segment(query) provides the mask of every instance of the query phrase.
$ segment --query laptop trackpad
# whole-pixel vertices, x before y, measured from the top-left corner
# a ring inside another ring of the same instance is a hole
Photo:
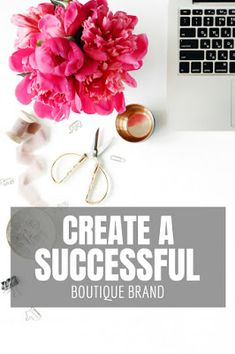
[[[231,126],[235,128],[235,80],[232,80],[231,83]]]

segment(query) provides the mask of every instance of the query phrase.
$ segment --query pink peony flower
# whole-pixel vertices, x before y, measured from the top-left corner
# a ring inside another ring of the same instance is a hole
[[[107,6],[107,4],[106,0],[92,0],[85,3],[87,4],[82,4],[77,1],[71,1],[68,6],[64,11],[63,21],[64,25],[64,29],[67,36],[74,36],[79,30],[85,20],[95,11],[102,5],[103,6]]]
[[[16,45],[17,49],[10,58],[10,68],[19,73],[24,77],[16,89],[16,95],[21,104],[28,104],[33,101],[36,114],[42,118],[46,117],[58,121],[68,117],[71,110],[78,113],[82,110],[89,114],[97,113],[104,115],[112,113],[114,109],[122,113],[125,109],[125,101],[124,94],[125,84],[135,88],[138,84],[128,72],[140,69],[143,64],[143,59],[147,52],[148,42],[146,35],[135,35],[133,31],[137,23],[137,17],[128,15],[120,11],[114,14],[110,12],[106,0],[91,0],[86,3],[82,4],[76,0],[70,0],[66,8],[49,4],[41,4],[36,7],[31,7],[26,15],[14,15],[13,22],[19,27]]]
[[[45,41],[41,46],[36,48],[35,53],[35,61],[33,65],[34,69],[36,69],[45,74],[51,74],[59,76],[70,76],[77,73],[82,66],[84,61],[84,56],[80,48],[75,43],[64,38],[52,38]]]
[[[102,8],[99,13],[98,11],[84,23],[84,31],[83,29],[82,39],[84,43],[84,50],[92,59],[102,61],[121,62],[125,70],[138,70],[143,64],[142,59],[147,54],[148,44],[148,40],[146,35],[135,35],[132,33],[137,22],[137,18],[133,16],[130,16],[123,12],[118,12],[115,14],[108,12]]]
[[[84,21],[101,6],[107,6],[106,0],[92,0],[83,5],[76,0],[69,2],[65,10],[62,6],[56,6],[46,3],[40,4],[36,7],[31,7],[26,15],[17,14],[12,17],[12,21],[18,28],[18,37],[16,43],[15,42],[17,48],[35,47],[38,41],[43,41],[49,38],[72,36],[75,36]]]
[[[16,96],[20,103],[27,105],[33,100],[35,101],[34,106],[35,113],[41,118],[49,118],[53,120],[58,121],[69,117],[71,107],[75,112],[80,112],[81,106],[81,102],[74,89],[72,79],[50,75],[43,74],[37,71],[33,71],[33,72],[25,76],[23,80],[18,85],[16,89]]]
[[[97,113],[103,115],[107,115],[113,112],[114,108],[119,112],[123,112],[125,109],[125,101],[123,92],[124,88],[123,81],[128,81],[128,74],[121,70],[120,66],[114,65],[108,69],[106,62],[97,67],[93,66],[93,71],[89,73],[89,66],[85,69],[83,69],[87,75],[84,79],[83,75],[83,71],[80,72],[75,76],[79,83],[77,90],[82,102],[82,108],[85,113],[90,114]],[[135,80],[131,85],[136,86]],[[129,79],[130,83],[132,81]]]
[[[41,4],[36,7],[31,7],[26,15],[17,14],[12,17],[12,21],[18,28],[18,37],[15,44],[17,48],[35,47],[36,41],[43,39],[43,37],[39,28],[40,21],[44,16],[48,16],[54,14],[54,7],[52,4],[48,4],[44,3],[46,4]]]
[[[100,6],[94,14],[84,22],[83,27],[82,41],[84,42],[84,52],[94,61],[98,61],[99,63],[90,74],[83,78],[79,72],[76,76],[77,80],[80,81],[80,89],[79,93],[81,98],[83,110],[87,113],[111,114],[114,108],[119,112],[125,111],[125,102],[123,92],[125,83],[133,87],[137,86],[136,82],[127,71],[138,70],[143,64],[142,58],[147,54],[148,42],[146,35],[135,35],[132,33],[137,21],[136,17],[130,16],[123,12],[112,13],[104,6]]]

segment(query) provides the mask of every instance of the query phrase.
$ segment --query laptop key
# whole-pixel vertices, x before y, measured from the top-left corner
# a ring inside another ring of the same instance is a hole
[[[198,28],[198,36],[199,38],[203,37],[207,37],[208,33],[208,32],[207,28]]]
[[[199,9],[194,9],[193,11],[193,15],[202,15],[203,14],[203,10]]]
[[[210,39],[204,39],[200,40],[200,48],[203,49],[210,49]]]
[[[199,27],[197,26],[202,26],[202,17],[193,17],[192,20],[192,26]]]
[[[230,26],[235,26],[235,17],[228,17],[227,20],[227,25]]]
[[[205,17],[204,20],[204,26],[208,26],[212,27],[214,24],[214,17]]]
[[[203,65],[203,72],[206,73],[213,73],[213,62],[204,62]]]
[[[206,54],[206,58],[208,61],[215,60],[216,60],[216,51],[207,51]]]
[[[182,9],[180,12],[181,15],[191,15],[191,10],[189,9]]]
[[[180,68],[179,69],[180,73],[189,73],[189,62],[181,62],[180,64]]]
[[[228,71],[228,63],[226,62],[216,62],[215,65],[215,73],[227,73]]]
[[[229,28],[222,28],[221,31],[221,37],[231,37],[231,29]]]
[[[215,10],[210,9],[206,9],[205,11],[205,15],[215,15]]]
[[[223,60],[221,61],[228,60],[228,51],[218,51],[218,60]]]
[[[235,60],[235,51],[230,51],[230,60],[233,60],[231,61]]]
[[[184,28],[180,29],[180,37],[183,38],[191,38],[196,37],[196,29],[194,28]]]
[[[232,39],[228,39],[230,40],[224,40],[224,48],[227,49],[233,49],[234,47],[234,40]]]
[[[225,26],[225,17],[216,17],[216,26],[222,27],[220,26]]]
[[[186,60],[191,61],[204,60],[204,51],[199,50],[193,51],[195,50],[191,50],[187,51],[180,51],[180,60]]]
[[[199,45],[199,41],[196,39],[190,39],[192,40],[188,39],[189,40],[184,39],[186,40],[180,40],[180,48],[183,49],[197,49]]]
[[[226,15],[227,14],[227,10],[225,9],[218,9],[217,11],[217,15]]]
[[[235,62],[230,62],[229,72],[231,73],[235,73]]]
[[[222,40],[218,39],[215,40],[214,38],[212,41],[212,48],[215,49],[221,49],[222,47]]]
[[[190,25],[190,17],[181,17],[180,20],[180,26],[185,26],[189,27]]]
[[[230,9],[229,11],[229,15],[235,15],[235,9]]]
[[[219,28],[210,28],[209,32],[209,36],[213,38],[219,37]]]
[[[191,65],[191,73],[201,73],[201,62],[192,62]]]

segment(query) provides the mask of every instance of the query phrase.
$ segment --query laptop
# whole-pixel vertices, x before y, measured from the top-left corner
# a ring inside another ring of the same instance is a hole
[[[167,80],[168,100],[167,127],[176,130],[209,130],[216,131],[225,130],[230,131],[235,130],[235,1],[175,0],[169,0],[168,33],[168,76]]]

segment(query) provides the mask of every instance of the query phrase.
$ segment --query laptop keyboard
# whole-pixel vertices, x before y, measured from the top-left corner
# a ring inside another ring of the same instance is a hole
[[[202,74],[207,75],[214,74],[218,75],[235,74],[235,9],[182,9],[180,10],[179,57],[179,74]]]

